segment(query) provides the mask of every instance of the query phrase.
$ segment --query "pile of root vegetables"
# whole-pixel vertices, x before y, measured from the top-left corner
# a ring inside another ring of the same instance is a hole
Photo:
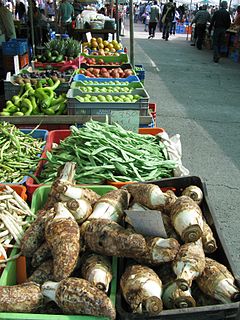
[[[47,202],[37,215],[36,219],[26,231],[22,240],[21,253],[31,261],[31,272],[25,284],[0,288],[0,310],[14,312],[40,312],[43,308],[47,313],[49,300],[54,304],[54,313],[81,314],[106,317],[116,319],[116,310],[108,295],[112,277],[112,269],[111,262],[113,257],[123,258],[124,269],[119,280],[119,290],[128,307],[127,312],[149,315],[160,315],[163,309],[185,308],[210,304],[227,303],[240,300],[240,292],[234,282],[234,277],[224,265],[208,257],[212,253],[218,249],[212,232],[203,215],[200,207],[203,195],[201,189],[194,186],[185,189],[179,198],[170,190],[163,192],[157,185],[138,183],[126,185],[124,188],[111,191],[101,197],[90,189],[76,187],[74,180],[76,163],[68,162],[60,170],[51,187]],[[148,236],[136,232],[131,220],[125,213],[126,209],[139,211],[160,210],[168,238]]]

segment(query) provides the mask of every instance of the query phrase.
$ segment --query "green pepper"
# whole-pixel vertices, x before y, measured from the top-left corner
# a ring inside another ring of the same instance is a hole
[[[47,115],[55,115],[55,110],[52,108],[48,108],[44,110],[44,113]]]
[[[39,88],[35,90],[35,94],[34,94],[37,99],[39,99],[40,102],[43,109],[50,107],[52,100],[54,96],[54,92],[53,91],[45,91],[44,88]],[[47,93],[47,92],[50,94],[49,96]]]
[[[12,97],[12,100],[13,104],[17,106],[18,108],[20,105],[20,103],[21,99],[19,95],[16,96],[16,95]]]
[[[22,94],[23,94],[25,90],[25,85],[20,85],[20,89],[18,95],[20,98]]]
[[[2,110],[5,112],[9,112],[10,114],[15,112],[18,111],[18,107],[13,104],[12,101],[7,101],[6,106],[7,107]]]
[[[51,107],[55,105],[57,105],[61,103],[61,102],[65,102],[66,100],[66,96],[67,95],[64,94],[60,95],[57,99],[53,99],[51,105]]]
[[[54,84],[54,80],[53,82],[52,78],[47,78],[47,83],[49,86],[53,86]]]
[[[59,107],[56,113],[56,115],[60,115],[65,114],[66,110],[66,103],[64,102],[62,102]]]
[[[15,116],[24,116],[24,113],[19,111],[17,112],[16,112],[12,115]]]
[[[54,83],[54,85],[43,88],[45,89],[50,89],[54,91],[55,90],[56,90],[61,83],[59,79],[55,81],[57,82]]]
[[[3,116],[10,116],[10,113],[5,111],[1,111],[3,112],[0,112],[0,115]]]
[[[31,99],[24,98],[21,103],[21,107],[22,107],[21,111],[24,112],[24,115],[28,116],[29,114],[30,116],[33,110],[33,106],[30,100]]]

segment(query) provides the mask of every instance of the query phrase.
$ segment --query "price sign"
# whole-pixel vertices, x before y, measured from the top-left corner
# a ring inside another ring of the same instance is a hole
[[[20,70],[19,63],[19,58],[17,54],[15,57],[14,55],[14,66],[15,74],[19,74]]]
[[[117,123],[122,126],[125,130],[136,132],[138,132],[139,126],[139,110],[111,110],[111,122],[113,123]]]
[[[161,213],[160,211],[156,210],[125,210],[125,212],[130,220],[130,221],[132,225],[138,234],[139,233],[145,235],[157,237],[158,236],[163,238],[167,238],[167,236],[162,218]]]
[[[90,42],[92,38],[91,32],[86,32],[87,43],[88,42]]]

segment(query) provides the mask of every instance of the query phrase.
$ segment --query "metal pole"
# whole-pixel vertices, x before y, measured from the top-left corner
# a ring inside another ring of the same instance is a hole
[[[32,44],[33,50],[33,56],[35,56],[35,46],[34,31],[33,15],[33,7],[32,0],[28,0],[29,6],[30,19],[31,33]]]
[[[134,27],[133,22],[134,24],[133,7],[133,0],[130,0],[129,13],[130,32],[130,62],[134,68]]]
[[[188,32],[190,29],[190,24],[191,26],[190,20],[192,17],[192,0],[191,0],[190,4],[189,17]],[[187,39],[185,40],[188,40],[188,37],[189,35],[187,31]]]
[[[119,28],[120,30],[119,25],[119,18],[118,14],[119,16],[118,8],[118,4],[119,6],[118,0],[116,0],[115,16],[116,22],[116,38],[119,43]]]

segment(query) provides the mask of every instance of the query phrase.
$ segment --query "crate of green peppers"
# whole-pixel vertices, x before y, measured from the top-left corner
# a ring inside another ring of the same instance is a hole
[[[53,82],[52,80],[51,84],[43,88],[41,81],[37,82],[36,86],[34,86],[29,83],[20,86],[20,90],[18,94],[13,96],[11,99],[6,102],[6,106],[0,114],[2,116],[7,116],[5,117],[14,116],[20,116],[43,115],[59,115],[66,114],[66,103],[67,101],[65,92],[57,96],[56,91],[60,84],[60,80]]]
[[[60,79],[60,84],[55,91],[58,94],[66,93],[70,87],[70,83],[72,78],[73,70],[62,72],[55,70],[49,70],[41,71],[37,70],[29,72],[28,70],[24,70],[24,72],[20,72],[19,74],[11,76],[12,75],[7,75],[6,80],[4,80],[4,86],[5,100],[11,100],[12,96],[17,95],[20,89],[20,85],[23,85],[27,83],[31,83],[34,87],[40,80],[43,87],[46,86],[52,86],[56,80]]]

